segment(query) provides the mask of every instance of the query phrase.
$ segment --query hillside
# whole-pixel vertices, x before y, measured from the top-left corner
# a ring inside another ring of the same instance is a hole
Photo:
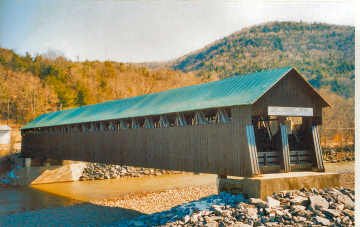
[[[243,29],[240,31],[208,45],[202,49],[163,65],[185,72],[194,72],[200,76],[219,75],[221,78],[269,69],[287,66],[291,66],[295,67],[307,77],[312,85],[318,88],[328,86],[334,92],[345,97],[353,97],[355,80],[354,66],[355,42],[354,27],[314,23],[314,24],[290,22],[272,22]]]
[[[325,128],[354,128],[354,27],[317,24],[289,23],[270,23],[242,30],[221,40],[217,41],[198,51],[183,57],[173,62],[161,63],[128,64],[110,61],[93,61],[73,62],[62,57],[53,58],[45,55],[31,56],[21,56],[8,49],[0,48],[0,124],[5,123],[8,117],[11,123],[24,124],[42,113],[144,94],[211,81],[224,77],[258,71],[269,68],[276,68],[289,65],[294,66],[307,76],[312,84],[316,87],[333,106],[324,111]],[[350,130],[350,135],[345,137],[352,138],[354,132]],[[337,133],[336,129],[331,134]],[[338,132],[343,135],[344,131]],[[174,69],[165,68],[166,66]]]
[[[179,72],[169,69],[162,69],[150,70],[146,68],[124,63],[107,61],[103,62],[95,61],[73,62],[62,57],[57,57],[55,60],[44,56],[40,56],[31,57],[30,55],[20,56],[12,51],[7,49],[0,48],[0,124],[8,118],[14,122],[22,124],[31,120],[40,114],[53,111],[112,100],[156,92],[168,89],[196,84],[209,81],[209,79],[204,79],[196,76],[192,73],[185,73]]]

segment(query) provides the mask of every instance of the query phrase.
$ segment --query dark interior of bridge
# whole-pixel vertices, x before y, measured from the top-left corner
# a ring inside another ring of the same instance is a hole
[[[270,116],[268,117],[257,117],[253,118],[253,122],[258,156],[260,166],[279,166],[282,158],[282,137],[280,127],[280,123],[286,126],[286,129],[290,154],[290,164],[313,164],[313,149],[311,128],[307,127],[303,122],[303,117],[285,117]]]

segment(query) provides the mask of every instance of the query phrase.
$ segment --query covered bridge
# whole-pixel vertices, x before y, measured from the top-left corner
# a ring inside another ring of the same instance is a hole
[[[329,105],[304,78],[300,73],[293,68],[288,67],[239,76],[208,83],[180,88],[156,93],[43,114],[22,128],[22,154],[26,157],[42,157],[63,160],[72,160],[110,163],[164,169],[200,172],[234,176],[252,176],[272,172],[285,172],[301,170],[324,170],[318,127],[322,121],[322,108]]]

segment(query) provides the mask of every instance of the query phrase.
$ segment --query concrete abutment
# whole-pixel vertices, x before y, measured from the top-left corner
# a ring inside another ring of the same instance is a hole
[[[281,191],[290,190],[299,190],[303,188],[312,188],[323,189],[327,187],[329,188],[333,187],[340,186],[340,174],[335,173],[323,172],[290,172],[286,173],[263,174],[262,176],[252,177],[228,177],[226,178],[218,176],[217,181],[218,192],[228,192],[235,194],[244,193],[249,197],[265,199],[267,196],[271,196],[274,192],[277,193]]]

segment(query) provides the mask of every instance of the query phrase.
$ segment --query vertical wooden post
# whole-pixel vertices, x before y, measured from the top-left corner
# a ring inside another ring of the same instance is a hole
[[[290,164],[290,154],[288,141],[287,128],[285,124],[284,125],[285,118],[281,117],[279,117],[280,128],[281,132],[281,136],[282,152],[282,160],[280,164],[282,171],[286,172],[290,172],[291,171]]]
[[[233,169],[237,172],[238,176],[252,176],[260,174],[259,164],[257,156],[257,152],[254,134],[254,129],[252,123],[252,113],[251,106],[233,106],[232,109],[233,141]]]
[[[316,166],[318,171],[325,171],[323,163],[322,151],[321,146],[321,142],[319,134],[318,126],[317,125],[313,125],[312,127],[313,141],[315,154],[316,162]]]
[[[25,158],[25,167],[29,168],[30,166],[31,168],[31,158]]]
[[[313,123],[313,118],[311,117],[304,117],[303,120],[303,124],[305,124],[306,130],[309,133],[308,138],[308,142],[312,144],[311,150],[314,152],[314,156],[315,160],[313,161],[313,165],[316,169],[318,171],[324,171],[322,152],[318,127],[317,125]]]

